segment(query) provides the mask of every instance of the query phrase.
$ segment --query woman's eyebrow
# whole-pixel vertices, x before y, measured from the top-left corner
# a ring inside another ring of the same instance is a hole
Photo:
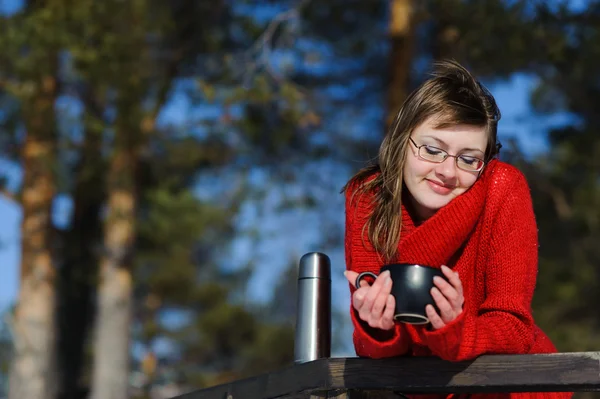
[[[447,148],[450,146],[447,143],[440,139],[436,137],[428,135],[422,136],[424,138],[430,138],[434,140]],[[464,148],[460,150],[460,152],[467,151],[478,151],[484,153],[484,151],[478,148]]]

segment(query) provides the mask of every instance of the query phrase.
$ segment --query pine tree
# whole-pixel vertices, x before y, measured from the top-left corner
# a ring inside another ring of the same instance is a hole
[[[57,124],[54,109],[59,90],[58,74],[59,52],[62,37],[46,35],[52,26],[64,21],[64,9],[58,4],[48,5],[49,14],[36,3],[26,5],[20,13],[10,18],[3,17],[0,44],[4,50],[0,60],[3,91],[19,101],[19,108],[24,130],[24,138],[20,143],[18,154],[23,166],[23,189],[18,197],[22,206],[23,214],[22,224],[20,293],[13,320],[14,359],[11,365],[9,398],[27,397],[51,398],[54,392],[55,346],[55,288],[56,260],[54,252],[55,243],[51,218],[52,205],[57,189],[55,162],[57,154]]]

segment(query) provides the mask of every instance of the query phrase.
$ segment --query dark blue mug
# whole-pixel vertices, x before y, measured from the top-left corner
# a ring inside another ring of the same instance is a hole
[[[385,271],[389,271],[392,282],[391,294],[395,297],[395,305],[394,320],[399,322],[418,325],[421,324],[428,324],[430,321],[427,316],[425,311],[426,305],[432,304],[439,315],[439,310],[430,292],[434,286],[433,279],[436,275],[448,281],[440,269],[424,265],[403,263],[385,265],[381,268],[379,274]],[[377,278],[377,274],[370,272],[363,272],[358,275],[354,285],[359,289],[361,280],[368,276],[373,278]]]

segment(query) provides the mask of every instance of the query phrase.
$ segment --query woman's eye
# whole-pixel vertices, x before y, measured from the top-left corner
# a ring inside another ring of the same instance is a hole
[[[434,147],[426,146],[424,146],[425,150],[426,150],[427,154],[432,155],[438,155],[442,154],[442,152],[441,150]]]
[[[461,156],[459,157],[462,162],[469,165],[477,164],[479,160],[478,158],[467,156]]]

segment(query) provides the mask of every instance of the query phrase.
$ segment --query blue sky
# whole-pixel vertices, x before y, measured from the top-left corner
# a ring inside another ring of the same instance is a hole
[[[18,277],[20,252],[20,209],[18,205],[4,198],[0,198],[0,309],[3,309],[16,298],[18,282]]]

